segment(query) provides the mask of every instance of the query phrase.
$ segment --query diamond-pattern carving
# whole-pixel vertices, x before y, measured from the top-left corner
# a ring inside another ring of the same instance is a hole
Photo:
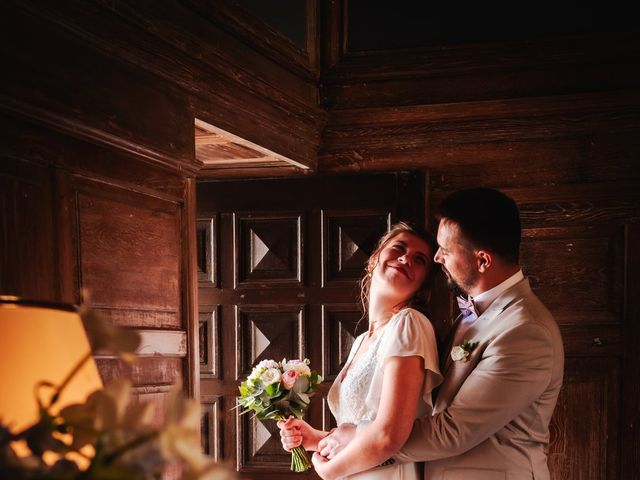
[[[389,212],[382,213],[360,214],[346,215],[323,212],[324,231],[323,246],[324,255],[323,274],[324,284],[334,282],[351,283],[360,278],[365,264],[372,252],[378,240],[390,227],[391,217]]]
[[[366,319],[360,320],[362,316],[361,312],[356,305],[350,304],[339,305],[323,305],[323,315],[322,319],[325,342],[323,354],[323,377],[327,380],[333,380],[342,368],[347,360],[350,350],[356,337],[367,329],[367,324]]]
[[[275,421],[262,421],[247,414],[242,416],[238,414],[237,425],[242,441],[239,446],[238,455],[238,471],[243,472],[252,472],[260,471],[264,473],[265,464],[269,471],[280,472],[289,472],[291,455],[282,449],[279,432]]]
[[[273,433],[275,433],[276,429],[271,429],[274,431],[270,431],[264,423],[258,420],[259,421],[252,421],[253,438],[252,449],[252,455],[254,456],[260,454],[261,450],[268,450],[269,445],[268,444],[270,440],[273,440]],[[268,422],[271,424],[274,422]]]
[[[302,346],[304,335],[304,328],[303,307],[296,305],[288,305],[284,306],[236,306],[237,332],[237,338],[240,348],[237,361],[237,376],[239,380],[249,374],[252,367],[258,362],[264,359],[280,360],[284,358],[301,358],[304,354]]]
[[[270,284],[284,283],[288,284],[301,282],[301,257],[302,253],[301,230],[301,219],[299,215],[284,216],[280,215],[276,216],[253,215],[249,216],[237,216],[236,221],[236,284],[240,286],[258,282]]]

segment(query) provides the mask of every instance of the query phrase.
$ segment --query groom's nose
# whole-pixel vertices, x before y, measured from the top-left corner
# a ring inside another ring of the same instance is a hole
[[[443,263],[441,260],[442,256],[441,255],[441,247],[440,249],[439,247],[434,256],[434,262],[439,263]]]

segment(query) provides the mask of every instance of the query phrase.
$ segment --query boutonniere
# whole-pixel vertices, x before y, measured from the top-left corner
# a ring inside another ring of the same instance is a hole
[[[469,359],[470,354],[473,350],[477,346],[478,342],[474,342],[467,339],[465,339],[461,345],[454,346],[451,351],[451,357],[453,361],[460,361],[466,363]]]

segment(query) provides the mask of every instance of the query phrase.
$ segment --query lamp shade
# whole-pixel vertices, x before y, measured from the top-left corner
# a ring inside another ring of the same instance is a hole
[[[87,356],[91,351],[81,318],[73,306],[21,300],[15,297],[0,297],[0,411],[0,418],[15,432],[20,431],[38,420],[38,407],[35,397],[35,386],[43,381],[59,386],[81,359]],[[66,405],[83,402],[90,393],[103,387],[95,362],[91,357],[66,387],[52,410],[56,412]],[[48,401],[52,393],[52,389],[43,389],[43,398]]]

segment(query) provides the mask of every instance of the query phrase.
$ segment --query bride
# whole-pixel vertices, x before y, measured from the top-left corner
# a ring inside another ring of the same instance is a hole
[[[316,472],[324,479],[348,478],[362,480],[392,479],[418,480],[417,464],[411,463],[399,464],[389,460],[406,441],[416,418],[431,413],[431,391],[443,380],[439,372],[435,333],[431,323],[417,308],[424,306],[431,272],[432,260],[435,248],[429,238],[407,224],[398,222],[380,239],[375,250],[369,259],[361,283],[362,302],[369,322],[368,331],[357,337],[344,367],[335,380],[327,396],[329,406],[339,425],[345,423],[356,424],[357,432],[353,440],[329,460],[318,452],[327,452],[330,432],[315,429],[304,421],[291,418],[278,424],[284,449],[289,450],[301,444],[308,450],[316,451],[312,459]]]

